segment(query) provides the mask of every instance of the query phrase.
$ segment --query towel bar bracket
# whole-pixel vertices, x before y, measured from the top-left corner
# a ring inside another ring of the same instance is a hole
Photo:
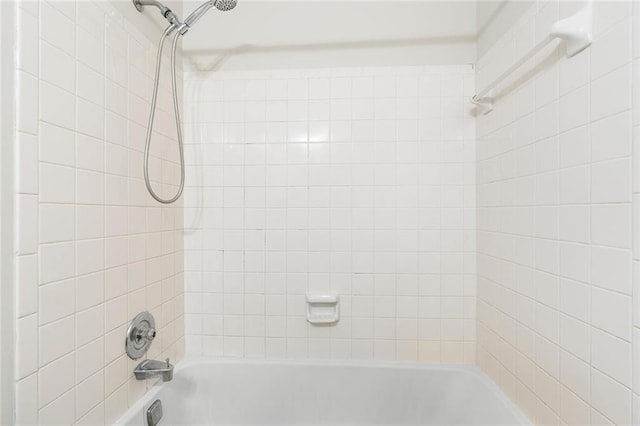
[[[590,46],[592,42],[592,3],[590,0],[582,9],[575,14],[567,18],[558,21],[552,26],[551,35],[554,37],[563,39],[565,42],[565,46],[568,58],[573,56]]]

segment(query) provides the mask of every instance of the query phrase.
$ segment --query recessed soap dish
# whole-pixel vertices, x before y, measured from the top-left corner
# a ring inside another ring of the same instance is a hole
[[[307,295],[307,319],[310,324],[329,324],[336,323],[339,319],[339,296],[335,295]]]

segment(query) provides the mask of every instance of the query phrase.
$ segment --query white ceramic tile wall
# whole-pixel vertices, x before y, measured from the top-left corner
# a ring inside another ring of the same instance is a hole
[[[16,361],[17,424],[110,424],[151,385],[132,379],[133,362],[124,353],[124,336],[130,319],[140,311],[150,310],[158,321],[159,335],[148,356],[156,358],[181,358],[183,351],[183,291],[182,206],[158,207],[146,193],[142,177],[142,155],[156,41],[150,41],[108,2],[23,2],[18,6],[17,87],[16,229],[17,335]],[[168,192],[176,189],[168,183],[177,182],[176,165],[175,137],[169,125],[160,126],[153,179]],[[162,99],[159,124],[168,123],[169,99]]]
[[[638,393],[638,350],[633,359],[632,342],[638,343],[638,328],[632,325],[632,295],[638,291],[632,285],[632,32],[631,1],[594,3],[594,38],[592,47],[569,59],[556,42],[533,59],[501,89],[493,112],[477,118],[478,250],[478,364],[520,405],[536,424],[638,424],[638,417],[633,421],[633,368],[636,372],[635,389]],[[581,7],[579,2],[538,1],[478,62],[477,85],[481,88],[547,34],[549,24]]]
[[[187,73],[185,77],[188,183],[185,198],[185,317],[188,353],[240,357],[368,359],[471,363],[475,360],[475,120],[470,116],[468,98],[474,91],[474,72],[469,66],[245,72]],[[305,318],[305,293],[339,293],[342,317],[334,327],[310,327]]]

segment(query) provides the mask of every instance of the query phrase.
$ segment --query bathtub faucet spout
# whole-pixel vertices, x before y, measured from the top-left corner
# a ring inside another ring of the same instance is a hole
[[[161,377],[163,382],[166,382],[172,380],[173,376],[174,365],[171,364],[168,357],[166,361],[150,360],[143,360],[134,370],[134,374],[137,380],[143,380]]]

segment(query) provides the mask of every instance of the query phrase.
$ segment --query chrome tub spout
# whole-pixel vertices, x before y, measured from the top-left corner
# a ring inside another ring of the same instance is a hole
[[[141,380],[152,379],[157,377],[161,377],[163,382],[166,382],[172,380],[173,376],[174,365],[171,364],[168,357],[166,361],[150,360],[143,360],[134,370],[134,374],[137,380]]]

